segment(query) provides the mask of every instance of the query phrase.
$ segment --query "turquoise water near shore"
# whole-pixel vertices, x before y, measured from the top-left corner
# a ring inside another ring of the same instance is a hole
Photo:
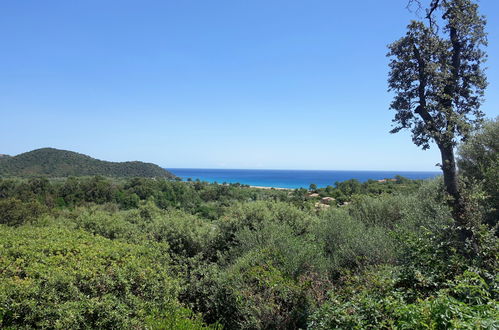
[[[430,179],[442,174],[440,171],[370,171],[313,170],[282,170],[226,169],[204,169],[182,168],[167,168],[171,172],[184,180],[190,178],[194,180],[198,179],[202,181],[224,183],[238,183],[256,186],[283,188],[308,188],[310,184],[314,183],[319,187],[325,187],[339,181],[354,179],[364,182],[370,179],[377,180],[388,178],[392,178],[398,175],[411,179]]]

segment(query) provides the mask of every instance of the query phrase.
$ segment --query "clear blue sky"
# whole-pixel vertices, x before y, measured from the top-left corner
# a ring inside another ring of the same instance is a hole
[[[302,0],[151,1],[103,0],[68,1],[2,0],[0,7],[0,153],[15,154],[46,146],[77,151],[102,159],[115,161],[138,160],[153,162],[166,167],[245,168],[379,170],[435,170],[434,164],[439,162],[438,150],[422,151],[412,144],[409,133],[389,134],[393,112],[387,109],[391,98],[386,85],[387,72],[386,45],[403,35],[405,27],[413,15],[405,9],[405,0],[366,0],[362,1]],[[481,11],[488,17],[489,47],[488,75],[490,84],[483,109],[490,118],[499,114],[499,0],[481,0]]]

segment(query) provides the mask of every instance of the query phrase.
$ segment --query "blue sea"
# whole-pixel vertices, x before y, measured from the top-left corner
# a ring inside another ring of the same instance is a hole
[[[282,188],[308,188],[310,184],[314,183],[319,187],[325,187],[339,181],[354,179],[364,182],[370,179],[377,180],[389,178],[393,178],[398,175],[411,179],[426,179],[435,177],[442,174],[441,172],[401,171],[369,171],[325,170],[290,170],[236,169],[204,169],[172,168],[168,170],[184,180],[190,178],[194,180],[198,179],[202,181],[224,183],[238,183],[256,186],[260,186]]]

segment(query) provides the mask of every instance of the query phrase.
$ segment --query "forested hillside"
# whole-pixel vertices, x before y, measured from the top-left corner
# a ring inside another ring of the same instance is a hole
[[[145,177],[174,178],[173,174],[152,163],[145,163],[137,161],[125,162],[109,162],[95,159],[86,155],[70,151],[54,149],[55,148],[43,148],[28,152],[12,157],[0,157],[0,176],[32,177],[57,177],[80,176],[90,176],[99,175],[113,177]]]

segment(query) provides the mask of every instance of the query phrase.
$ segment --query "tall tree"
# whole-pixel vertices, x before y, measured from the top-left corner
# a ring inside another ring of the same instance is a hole
[[[454,148],[460,140],[465,140],[473,129],[480,125],[484,114],[479,110],[487,83],[482,65],[486,59],[484,48],[487,44],[484,17],[479,14],[476,0],[431,0],[424,20],[413,21],[408,25],[406,35],[389,46],[390,70],[388,82],[389,90],[396,93],[390,108],[396,111],[392,133],[405,129],[411,129],[413,142],[424,149],[428,149],[432,141],[438,146],[441,156],[445,187],[447,192],[451,197],[451,204],[455,221],[462,229],[462,239],[471,238],[471,232],[466,226],[463,201],[458,185]]]

